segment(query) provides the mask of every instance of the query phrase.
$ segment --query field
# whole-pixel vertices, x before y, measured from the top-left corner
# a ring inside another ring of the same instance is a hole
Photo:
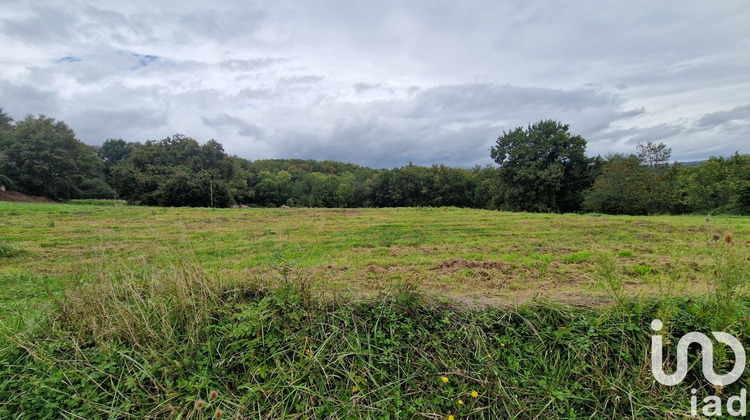
[[[94,202],[87,204],[40,204],[0,203],[0,326],[5,339],[0,387],[0,414],[63,413],[70,417],[276,417],[487,417],[682,417],[689,409],[687,388],[656,389],[648,369],[649,322],[655,316],[670,320],[673,337],[693,329],[721,328],[746,339],[750,218],[722,216],[626,216],[530,214],[448,208],[342,209],[211,209],[131,207]],[[707,389],[696,375],[684,384]],[[18,385],[24,381],[43,385],[39,387]]]

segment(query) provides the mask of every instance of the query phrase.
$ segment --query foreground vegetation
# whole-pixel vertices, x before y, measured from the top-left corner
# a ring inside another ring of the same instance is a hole
[[[734,395],[750,383],[750,371],[726,390],[712,389],[695,366],[681,385],[668,388],[655,383],[649,368],[650,320],[663,319],[668,350],[687,331],[727,331],[747,343],[750,338],[749,260],[750,219],[735,217],[631,217],[519,214],[449,208],[356,210],[283,209],[168,209],[114,206],[102,201],[83,205],[32,205],[0,203],[0,223],[5,234],[0,243],[0,266],[3,344],[0,348],[0,417],[133,417],[228,418],[261,417],[491,418],[578,417],[681,418],[689,413],[690,388],[697,388],[701,395]],[[731,368],[731,353],[718,352],[716,370]]]

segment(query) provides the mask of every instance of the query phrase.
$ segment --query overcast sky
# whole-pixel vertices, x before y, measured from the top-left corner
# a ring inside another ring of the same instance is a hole
[[[745,1],[350,1],[137,1],[0,1],[0,106],[15,119],[39,112],[66,122],[87,144],[99,144],[109,137],[141,142],[180,133],[204,142],[212,137],[224,145],[226,152],[248,158],[293,158],[333,159],[376,167],[439,163],[467,167],[491,163],[489,151],[499,134],[547,118],[570,124],[571,131],[588,139],[588,155],[635,151],[637,142],[663,142],[673,148],[673,160],[695,160],[750,151],[750,5]]]

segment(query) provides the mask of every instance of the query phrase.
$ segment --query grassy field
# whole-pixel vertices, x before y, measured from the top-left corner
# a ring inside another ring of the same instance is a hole
[[[720,329],[749,338],[747,294],[750,259],[750,217],[694,216],[629,217],[508,213],[450,208],[369,209],[210,209],[131,207],[96,201],[85,204],[0,204],[0,330],[3,334],[0,415],[49,413],[74,417],[305,417],[516,417],[682,417],[686,412],[690,385],[710,391],[692,375],[683,387],[657,389],[648,369],[649,321],[657,316],[665,320],[674,338],[687,331]]]

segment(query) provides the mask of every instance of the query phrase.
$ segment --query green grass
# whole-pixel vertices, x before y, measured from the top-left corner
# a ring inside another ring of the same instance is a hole
[[[715,392],[694,367],[681,386],[656,386],[649,367],[650,320],[661,318],[671,347],[686,331],[727,331],[748,343],[750,315],[748,253],[750,218],[714,216],[709,225],[700,217],[631,217],[521,214],[449,208],[421,209],[208,209],[124,207],[88,205],[33,205],[0,203],[1,249],[14,250],[0,259],[0,417],[213,418],[218,408],[225,418],[448,418],[581,418],[683,418],[688,412],[691,387],[708,396]],[[740,381],[722,392],[727,396],[750,384],[748,370]],[[713,242],[712,235],[733,232],[733,243]],[[732,360],[719,354],[715,367],[726,370]]]

